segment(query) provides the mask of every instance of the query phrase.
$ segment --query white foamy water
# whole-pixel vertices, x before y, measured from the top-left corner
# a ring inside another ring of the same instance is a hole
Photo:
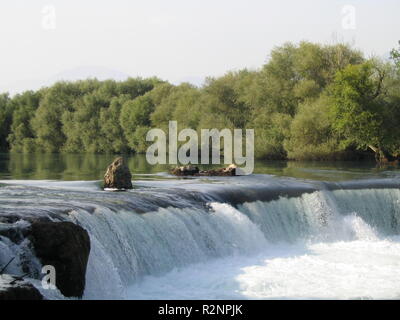
[[[13,181],[7,186],[0,188],[0,215],[18,214],[22,217],[40,215],[74,221],[87,230],[92,241],[86,277],[85,299],[400,299],[400,190],[395,188],[375,188],[308,191],[292,197],[276,196],[266,197],[280,188],[289,190],[291,181],[284,185],[274,182],[232,186],[226,183],[184,182],[149,182],[143,188],[124,193],[108,193],[100,191],[96,182],[57,183],[42,181],[25,184]],[[22,260],[28,256],[33,269],[40,269],[30,251],[28,239],[16,245],[0,235],[0,264],[6,263],[12,256],[18,256],[9,268],[15,274],[21,273]],[[59,294],[43,291],[44,295],[52,299],[60,298]],[[11,223],[17,229],[28,222]],[[235,202],[237,198],[250,200]],[[174,183],[180,188],[172,189]]]
[[[139,216],[128,213],[115,213],[99,210],[96,215],[77,214],[75,218],[91,232],[93,248],[89,263],[86,298],[104,298],[110,296],[128,299],[400,299],[400,239],[387,234],[397,234],[399,214],[398,206],[399,190],[389,190],[355,190],[331,192],[320,191],[293,198],[282,198],[273,201],[244,203],[236,209],[228,204],[210,203],[211,212],[193,208],[174,209],[166,208]],[[101,281],[108,274],[106,285],[102,288]],[[379,208],[379,218],[374,216]],[[112,233],[114,237],[103,237]]]
[[[342,215],[331,204],[335,199],[335,195],[317,192],[297,198],[284,199],[268,202],[247,203],[236,209],[227,204],[211,203],[213,213],[208,213],[195,209],[164,209],[140,217],[144,223],[133,222],[132,218],[126,215],[106,216],[115,223],[124,218],[126,228],[131,225],[131,231],[117,237],[132,244],[136,242],[126,237],[144,237],[136,241],[139,251],[128,255],[137,259],[136,272],[140,269],[140,261],[147,261],[140,274],[127,273],[118,286],[125,288],[120,291],[120,298],[131,299],[396,299],[400,298],[400,245],[399,238],[384,236],[376,229],[387,227],[386,219],[394,219],[389,211],[381,221],[382,225],[371,226],[356,212]],[[118,274],[123,274],[130,268],[115,262],[122,255],[114,251],[114,265]],[[104,289],[91,290],[89,285],[86,294],[87,299],[97,297]],[[91,254],[92,266],[98,266],[97,257]],[[399,194],[391,191],[380,191],[389,193],[394,200]],[[358,196],[352,193],[353,202]],[[146,251],[141,249],[148,244]],[[119,263],[127,263],[125,259]],[[128,281],[134,277],[135,281]]]
[[[126,298],[131,299],[400,299],[400,244],[393,240],[355,240],[344,242],[310,244],[303,246],[279,246],[271,247],[264,253],[250,258],[240,256],[221,259],[212,262],[192,265],[186,268],[176,269],[161,277],[148,276],[143,281],[129,288]]]

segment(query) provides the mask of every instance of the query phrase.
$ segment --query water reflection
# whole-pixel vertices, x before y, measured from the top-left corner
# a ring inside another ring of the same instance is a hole
[[[114,159],[116,155],[80,154],[0,154],[0,179],[18,179],[53,180],[102,180],[106,168]],[[333,181],[357,179],[364,178],[397,176],[400,170],[393,168],[376,168],[375,162],[299,162],[277,161],[256,161],[255,166],[255,173],[259,173],[292,177],[302,179]],[[148,164],[144,155],[130,155],[125,157],[133,174],[140,175],[155,173],[167,172],[173,166],[167,165],[157,165],[153,166]],[[219,166],[200,166],[204,169]]]

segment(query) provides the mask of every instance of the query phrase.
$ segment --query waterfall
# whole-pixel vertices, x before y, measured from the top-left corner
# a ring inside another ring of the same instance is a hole
[[[147,275],[157,276],[178,268],[223,257],[238,255],[245,256],[261,252],[276,243],[323,242],[348,241],[363,239],[374,239],[380,235],[395,235],[399,233],[400,208],[399,204],[400,194],[398,189],[375,189],[371,190],[338,190],[332,191],[322,190],[292,198],[282,197],[276,200],[246,202],[235,207],[226,203],[211,202],[209,207],[199,208],[163,208],[143,214],[139,214],[126,210],[115,211],[99,206],[92,212],[77,210],[70,213],[71,218],[88,230],[91,237],[92,247],[87,274],[87,285],[85,298],[123,298],[127,287]]]
[[[111,296],[118,297],[123,296],[123,288],[144,275],[153,274],[160,274],[178,267],[219,257],[240,254],[250,254],[258,251],[267,245],[266,240],[260,229],[245,215],[228,204],[212,203],[209,210],[194,209],[168,208],[140,215],[126,211],[115,212],[102,208],[98,208],[91,214],[83,211],[71,213],[77,222],[89,231],[92,245],[87,274],[87,298],[103,298],[102,294],[111,289]],[[118,296],[113,295],[118,292]]]
[[[385,235],[395,235],[400,233],[400,189],[367,189],[365,190],[351,190],[319,191],[309,194],[304,194],[300,197],[292,198],[282,198],[278,200],[267,202],[258,201],[239,205],[239,210],[248,216],[263,232],[268,241],[273,242],[285,241],[292,242],[301,239],[311,239],[323,241],[350,240],[356,236],[349,223],[351,218],[361,220],[372,229]]]
[[[194,283],[192,269],[206,279],[213,279],[217,282],[227,274],[240,284],[242,280],[251,288],[237,288],[231,283],[232,292],[247,292],[250,297],[269,297],[281,294],[277,288],[285,282],[279,273],[280,268],[288,268],[288,274],[303,266],[295,259],[283,267],[279,265],[287,255],[306,253],[312,248],[313,255],[321,249],[347,252],[341,243],[351,243],[355,249],[365,253],[390,249],[389,264],[394,260],[396,242],[389,242],[400,234],[400,189],[394,186],[362,187],[358,185],[354,188],[331,185],[295,185],[291,191],[289,184],[278,187],[249,184],[230,186],[201,185],[199,189],[144,188],[137,191],[113,194],[101,192],[88,184],[86,191],[76,190],[70,186],[66,188],[42,188],[37,181],[34,186],[20,187],[4,187],[0,189],[0,216],[19,216],[11,225],[15,229],[28,227],[24,217],[46,217],[55,221],[70,220],[88,230],[91,242],[91,250],[87,269],[84,299],[113,299],[139,297],[135,292],[140,292],[142,282],[153,283],[155,290],[161,276],[174,283],[183,276]],[[5,264],[12,257],[17,257],[10,266],[10,272],[22,274],[21,264],[28,262],[31,270],[40,271],[40,264],[30,251],[29,240],[25,239],[18,244],[12,243],[0,233],[0,264]],[[237,276],[238,270],[246,270],[246,263],[251,264],[260,253],[264,257],[278,257],[265,274],[271,274],[281,281],[276,287],[267,286],[268,295],[262,292],[249,272],[245,273],[251,278]],[[214,288],[219,297],[224,297],[224,291]],[[299,260],[309,263],[307,255]],[[385,274],[388,283],[394,280]],[[389,292],[383,287],[382,296]],[[335,255],[323,253],[330,259]],[[355,254],[352,250],[349,257]]]

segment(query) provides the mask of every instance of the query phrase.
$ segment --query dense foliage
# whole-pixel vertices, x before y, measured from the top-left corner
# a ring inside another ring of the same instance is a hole
[[[156,78],[144,79],[129,79],[123,82],[90,80],[71,82],[60,82],[36,92],[28,91],[11,97],[7,94],[0,95],[0,151],[25,152],[77,152],[106,153],[145,152],[148,144],[145,140],[146,132],[153,127],[167,129],[169,120],[178,120],[179,129],[190,128],[197,130],[204,128],[254,128],[256,157],[270,159],[344,159],[355,155],[358,150],[374,150],[378,158],[388,155],[400,156],[400,50],[392,49],[390,62],[364,58],[361,52],[342,44],[325,45],[303,42],[297,45],[288,43],[273,50],[267,63],[259,70],[230,72],[219,78],[208,78],[201,89],[186,83],[176,86]]]

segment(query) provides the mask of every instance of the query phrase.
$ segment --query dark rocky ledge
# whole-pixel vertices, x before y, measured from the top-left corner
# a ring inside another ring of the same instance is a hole
[[[51,265],[55,268],[56,274],[56,286],[65,297],[82,297],[85,288],[86,278],[86,272],[90,249],[90,238],[87,231],[78,225],[68,221],[52,221],[43,217],[37,219],[30,217],[25,220],[27,224],[16,225],[14,220],[3,217],[0,221],[2,228],[0,228],[0,236],[7,238],[18,246],[25,239],[31,241],[29,245],[33,253],[42,265]],[[44,275],[32,265],[22,256],[20,259],[20,265],[22,273],[31,278],[41,280]],[[15,297],[17,298],[27,291],[29,286],[22,286],[15,289],[11,288],[7,296],[12,296],[15,292]],[[0,267],[4,274],[7,272],[7,265]]]
[[[90,250],[90,239],[86,230],[79,226],[71,222],[47,222],[40,221],[32,223],[27,235],[31,242],[37,257],[43,265],[53,265],[56,271],[56,286],[65,297],[82,297],[85,288],[86,276],[86,271]]]
[[[3,300],[43,300],[43,297],[39,291],[31,284],[25,281],[21,280],[11,275],[4,274],[0,276],[0,301]]]

